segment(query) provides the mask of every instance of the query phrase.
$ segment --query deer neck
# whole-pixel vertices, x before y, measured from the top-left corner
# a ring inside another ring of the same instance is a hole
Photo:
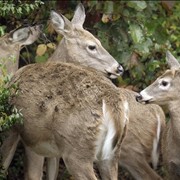
[[[180,100],[175,100],[177,101],[172,101],[169,105],[170,120],[169,125],[170,126],[172,131],[172,136],[173,134],[174,138],[178,138],[179,141],[180,139]]]
[[[5,65],[7,69],[7,73],[10,74],[10,73],[14,74],[17,70],[18,69],[19,61],[20,47],[19,45],[14,45],[12,46],[6,42],[6,40],[2,41],[2,43],[0,47],[0,61]]]
[[[69,54],[68,45],[67,47],[67,42],[65,41],[68,41],[64,38],[63,38],[56,49],[52,55],[49,59],[49,61],[55,61],[64,62],[68,62],[69,57],[70,58],[68,54]]]

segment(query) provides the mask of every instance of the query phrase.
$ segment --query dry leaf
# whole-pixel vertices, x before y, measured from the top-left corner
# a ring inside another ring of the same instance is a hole
[[[108,23],[112,18],[112,15],[108,14],[103,14],[102,19],[103,24],[104,23]]]
[[[48,47],[51,49],[56,49],[56,44],[54,43],[48,43],[47,46]]]
[[[41,44],[39,45],[38,46],[36,52],[37,55],[40,56],[44,55],[45,51],[46,53],[47,47],[45,44]]]

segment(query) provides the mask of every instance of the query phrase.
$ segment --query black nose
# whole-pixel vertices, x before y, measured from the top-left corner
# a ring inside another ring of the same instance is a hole
[[[142,96],[141,95],[137,95],[136,97],[136,101],[138,101],[138,102],[142,100]]]
[[[124,70],[122,66],[120,64],[117,68],[117,73],[121,75],[123,74]]]

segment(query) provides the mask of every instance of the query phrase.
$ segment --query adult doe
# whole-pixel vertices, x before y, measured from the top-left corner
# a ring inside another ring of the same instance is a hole
[[[164,115],[162,110],[159,106],[155,105],[149,105],[147,108],[135,101],[135,93],[121,88],[121,92],[127,97],[130,104],[130,118],[129,129],[122,147],[120,162],[120,166],[121,165],[127,168],[136,179],[160,179],[156,172],[151,168],[149,164],[152,163],[154,168],[156,168],[158,162],[159,146],[161,132],[165,124]],[[107,56],[102,56],[101,52],[103,52],[98,40],[90,37],[89,32],[83,30],[83,25],[85,18],[85,14],[83,6],[80,4],[77,8],[74,16],[71,22],[65,17],[54,12],[51,13],[51,22],[54,28],[59,34],[63,35],[63,39],[59,44],[56,50],[52,56],[48,61],[62,61],[69,62],[77,64],[89,66],[103,72],[103,69],[105,69],[102,64],[98,64],[106,57],[109,57],[109,53]],[[47,174],[51,174],[50,179],[55,178],[52,174],[56,168],[55,167],[58,162],[54,161],[54,166],[52,165],[53,163],[48,161],[50,165],[49,169]],[[117,65],[115,65],[110,74],[112,78],[117,76],[115,73]],[[107,58],[107,62],[113,57]],[[101,61],[93,62],[97,59],[101,60]],[[129,148],[129,142],[133,148]],[[144,114],[148,114],[145,119]],[[141,161],[139,161],[139,157],[141,157]],[[126,154],[131,154],[131,156]]]
[[[128,104],[125,98],[115,86],[104,77],[99,78],[99,74],[95,71],[86,69],[85,67],[77,66],[67,63],[50,63],[40,64],[32,64],[24,67],[18,70],[13,77],[11,83],[18,83],[18,96],[12,96],[10,103],[20,109],[23,115],[24,120],[23,125],[17,125],[14,130],[18,133],[23,142],[27,146],[33,151],[38,154],[45,157],[62,157],[69,172],[78,180],[95,180],[96,178],[93,169],[93,162],[97,162],[102,179],[117,179],[118,163],[121,144],[126,131],[126,127],[128,120]]]
[[[0,59],[1,67],[5,68],[7,72],[5,73],[13,75],[18,69],[19,63],[19,57],[20,51],[25,45],[29,45],[31,44],[38,39],[39,36],[41,31],[42,25],[37,25],[33,26],[25,27],[14,30],[0,38]],[[4,169],[6,170],[9,166],[10,163],[12,159],[12,155],[10,154],[14,154],[15,151],[17,146],[18,140],[18,136],[12,131],[8,131],[8,137],[4,142],[1,148],[1,152],[3,156],[3,161]],[[3,75],[3,70],[2,72],[1,70],[0,75]]]
[[[166,55],[167,57],[167,62],[170,67],[170,69],[168,70],[162,75],[153,83],[142,91],[141,91],[139,96],[137,96],[137,100],[141,102],[150,103],[156,103],[162,105],[168,105],[168,107],[170,115],[170,119],[165,130],[163,134],[163,149],[162,147],[163,160],[167,169],[169,175],[169,179],[175,180],[179,180],[180,178],[180,138],[179,140],[180,134],[180,80],[180,65],[179,63],[173,55],[169,52],[168,51]]]
[[[119,164],[124,167],[138,180],[143,179],[149,180],[154,179],[160,179],[159,175],[151,168],[149,164],[152,163],[154,168],[156,168],[158,162],[159,156],[159,148],[161,133],[165,123],[164,119],[164,115],[161,108],[156,105],[143,106],[142,104],[136,102],[135,97],[137,94],[129,90],[124,89],[120,89],[121,93],[127,97],[129,105],[130,115],[130,121],[128,131],[126,136],[123,142]],[[82,27],[84,22],[85,14],[83,6],[80,4],[77,8],[74,16],[71,22],[65,18],[65,17],[54,12],[51,13],[51,22],[53,26],[57,32],[63,35],[63,39],[58,46],[58,47],[53,55],[48,61],[63,61],[77,64],[81,65],[90,66],[98,70],[103,72],[103,65],[98,63],[103,60],[102,57],[106,57],[99,54],[102,52],[101,47],[96,39],[90,37],[89,32],[83,30]],[[34,153],[28,158],[27,165],[28,169],[28,174],[37,174],[40,170],[42,173],[42,157],[37,157]],[[58,171],[58,160],[53,160],[48,158],[48,168],[47,175],[49,179],[56,179]],[[38,169],[37,167],[33,168],[35,164],[39,164]],[[101,61],[97,61],[97,59],[101,59]],[[143,114],[147,114],[146,118]],[[28,150],[28,154],[30,154],[30,150]],[[93,48],[89,47],[93,45]],[[97,63],[94,62],[96,59]],[[117,69],[115,67],[114,71]]]

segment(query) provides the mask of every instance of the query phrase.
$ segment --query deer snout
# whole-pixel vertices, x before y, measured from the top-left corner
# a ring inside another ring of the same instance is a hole
[[[122,75],[124,71],[123,67],[119,64],[118,68],[117,66],[117,72],[116,70],[117,74],[118,74]]]
[[[110,79],[115,79],[119,76],[123,74],[124,71],[122,66],[120,64],[116,63],[114,65],[106,69],[105,70],[108,75]]]
[[[143,97],[142,99],[142,95],[138,94],[137,96],[136,94],[136,101],[138,102],[142,101]]]
[[[154,100],[153,99],[152,97],[147,95],[142,91],[139,95],[136,96],[136,101],[144,104],[150,103]],[[146,96],[145,97],[145,95],[146,95]]]

